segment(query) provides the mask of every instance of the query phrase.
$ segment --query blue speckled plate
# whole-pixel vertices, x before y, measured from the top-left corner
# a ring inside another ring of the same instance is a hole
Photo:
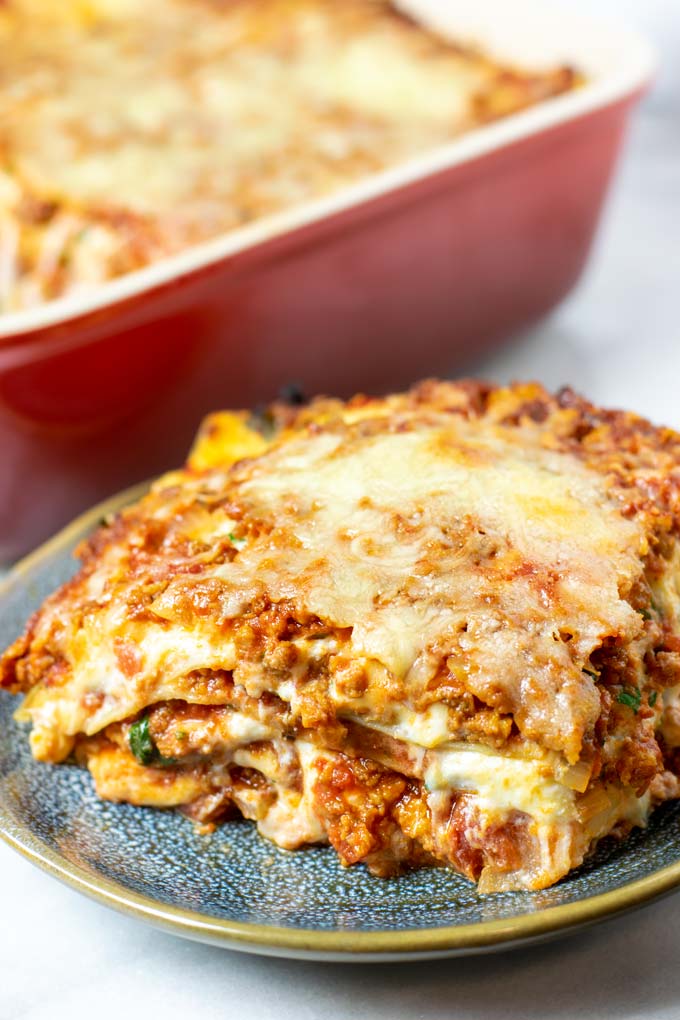
[[[552,889],[539,893],[512,893],[478,897],[473,884],[445,869],[426,870],[388,881],[373,878],[362,868],[342,869],[333,851],[323,848],[287,853],[262,840],[248,822],[229,822],[211,836],[199,836],[190,823],[174,813],[110,804],[97,800],[88,773],[72,765],[48,766],[33,762],[28,750],[26,730],[12,720],[15,698],[0,693],[0,836],[35,863],[95,899],[177,934],[237,949],[287,956],[341,960],[412,959],[479,952],[540,939],[600,920],[661,896],[680,885],[680,803],[657,811],[648,829],[621,843],[606,841],[590,861]],[[130,501],[136,493],[130,491],[89,512],[16,568],[0,589],[0,645],[7,646],[42,599],[75,570],[72,548],[103,516]]]

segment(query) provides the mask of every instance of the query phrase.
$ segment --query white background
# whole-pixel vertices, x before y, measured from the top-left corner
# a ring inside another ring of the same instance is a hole
[[[0,1020],[60,1020],[67,1017],[205,1020],[248,1017],[254,1020],[311,1020],[475,1018],[498,1020],[677,1018],[680,1014],[680,897],[676,896],[624,918],[540,948],[472,959],[415,965],[347,966],[297,963],[243,956],[175,939],[107,911],[64,888],[0,844]],[[499,378],[537,378],[554,387],[568,381],[600,403],[629,407],[680,428],[680,0],[572,0],[573,6],[615,13],[637,24],[656,40],[664,59],[657,85],[637,118],[588,273],[578,290],[543,326],[519,341],[512,351],[478,366],[481,374]]]

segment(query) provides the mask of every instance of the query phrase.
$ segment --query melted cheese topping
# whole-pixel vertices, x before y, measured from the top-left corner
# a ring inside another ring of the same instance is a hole
[[[443,143],[487,118],[510,111],[571,86],[571,78],[553,74],[522,75],[450,44],[393,13],[387,4],[368,0],[258,0],[215,4],[207,0],[147,0],[142,4],[71,0],[57,4],[40,0],[11,0],[0,5],[0,91],[3,113],[0,123],[0,269],[0,296],[10,308],[40,299],[40,290],[82,288],[261,216],[327,193],[344,184]],[[484,102],[498,90],[509,98],[499,112]]]
[[[398,739],[423,748],[432,748],[450,740],[449,715],[447,706],[441,703],[435,703],[424,710],[416,711],[405,706],[399,708],[396,712],[396,722],[392,725],[372,726]]]
[[[286,597],[291,576],[302,578],[294,597],[302,595],[309,611],[342,627],[353,626],[353,649],[359,654],[379,659],[398,676],[405,676],[431,633],[441,632],[445,617],[461,619],[470,609],[470,594],[457,589],[457,583],[470,584],[470,574],[464,570],[472,560],[489,558],[492,544],[508,565],[555,571],[566,600],[586,617],[575,638],[583,640],[584,658],[590,653],[592,632],[602,626],[639,624],[635,613],[618,598],[617,586],[629,579],[643,550],[644,538],[634,524],[624,520],[607,502],[602,483],[575,459],[540,449],[528,451],[503,435],[460,426],[455,430],[434,427],[403,434],[388,434],[345,442],[341,436],[306,437],[262,458],[242,475],[241,493],[253,514],[279,518],[279,527],[289,524],[297,541],[270,566],[263,562],[264,575],[278,597]],[[219,571],[225,579],[246,572],[263,551],[257,546]],[[427,558],[428,547],[437,548],[437,560]]]

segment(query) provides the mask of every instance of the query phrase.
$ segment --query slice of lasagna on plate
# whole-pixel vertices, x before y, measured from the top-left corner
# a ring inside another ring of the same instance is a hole
[[[678,795],[680,644],[679,606],[680,436],[626,413],[599,410],[567,389],[552,397],[536,384],[494,388],[483,384],[427,382],[404,394],[380,398],[320,399],[301,409],[276,404],[263,416],[221,412],[206,419],[186,468],[161,478],[141,501],[110,520],[80,549],[81,570],[48,599],[1,661],[0,684],[25,695],[17,717],[30,723],[33,754],[53,764],[73,755],[88,766],[100,797],[160,808],[175,807],[205,827],[240,813],[283,849],[330,841],[344,864],[364,863],[381,877],[411,866],[446,864],[477,881],[481,892],[549,886],[577,866],[600,838],[644,824],[655,804]]]

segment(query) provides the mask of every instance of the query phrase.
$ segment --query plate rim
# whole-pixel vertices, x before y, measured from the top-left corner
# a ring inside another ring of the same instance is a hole
[[[364,931],[274,926],[225,919],[165,904],[129,889],[118,882],[71,862],[43,843],[29,827],[0,805],[0,839],[23,857],[77,891],[106,906],[171,933],[231,949],[262,954],[349,962],[421,959],[477,953],[538,941],[576,930],[642,906],[673,892],[680,887],[680,860],[612,890],[563,904],[500,920],[487,920],[470,924]],[[102,517],[118,511],[141,496],[150,487],[147,481],[122,491],[85,512],[15,565],[0,584],[0,602],[16,585],[41,566],[43,562],[77,540],[85,538]]]

